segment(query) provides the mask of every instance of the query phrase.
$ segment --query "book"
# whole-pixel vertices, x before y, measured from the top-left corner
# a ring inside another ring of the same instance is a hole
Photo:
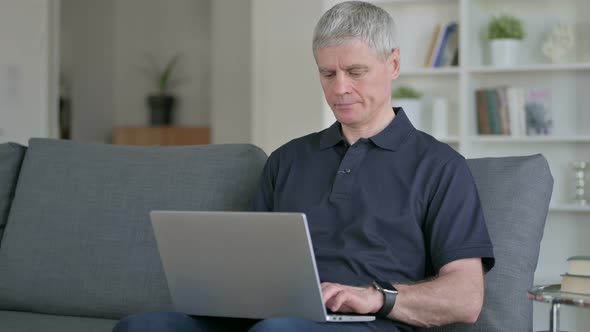
[[[561,291],[566,292],[584,294],[590,294],[590,256],[574,256],[568,258],[569,268],[567,273],[562,276]]]
[[[590,256],[574,256],[567,259],[569,265],[568,274],[577,275],[590,276]]]
[[[507,91],[507,87],[500,87],[495,89],[498,101],[498,113],[500,121],[500,134],[505,135],[510,135],[511,133],[510,127],[511,127],[510,119],[510,115],[508,109]]]
[[[486,90],[475,90],[476,100],[476,104],[478,131],[478,135],[487,135],[491,134],[491,131],[489,122],[489,118],[487,113]]]
[[[583,294],[590,294],[590,275],[575,275],[567,273],[567,274],[562,275],[561,291],[563,292]]]
[[[435,67],[436,60],[437,54],[443,39],[446,29],[446,24],[441,24],[440,28],[438,31],[434,47],[430,56],[428,63],[428,67]]]
[[[442,36],[440,40],[435,49],[433,56],[433,62],[431,62],[431,67],[441,67],[446,65],[451,64],[454,51],[453,49],[447,50],[449,47],[452,48],[453,46],[448,46],[452,39],[456,45],[458,42],[457,33],[458,35],[458,24],[455,22],[448,22],[442,30]]]
[[[458,51],[458,23],[452,21],[444,24],[438,24],[435,28],[430,42],[430,46],[424,64],[425,67],[439,67],[452,65],[453,61],[458,61],[455,56]]]
[[[438,67],[452,66],[456,55],[458,56],[459,34],[459,29],[458,24],[453,22],[449,27],[447,38],[443,40],[442,51],[442,56],[436,64],[437,68]]]
[[[475,91],[478,134],[483,135],[510,135],[514,136],[533,135],[551,135],[553,131],[553,122],[551,108],[551,93],[550,89],[542,87],[531,87],[497,86],[498,87],[483,88]]]
[[[433,55],[441,29],[441,25],[440,23],[435,26],[435,27],[431,40],[429,49],[426,57],[424,63],[424,67],[430,67],[431,65]]]
[[[508,103],[508,110],[510,117],[510,131],[512,136],[516,136],[518,137],[526,134],[526,115],[524,109],[524,89],[520,87],[510,86],[506,88],[506,92]]]
[[[489,119],[490,129],[490,134],[495,135],[502,134],[501,122],[499,110],[499,100],[495,89],[486,89],[486,94],[487,114]]]
[[[551,135],[553,131],[553,123],[551,111],[551,99],[550,101],[551,94],[549,88],[527,88],[525,94],[526,129],[527,135]]]
[[[457,44],[457,48],[455,50],[453,57],[451,61],[451,66],[459,66],[459,51],[458,42]]]

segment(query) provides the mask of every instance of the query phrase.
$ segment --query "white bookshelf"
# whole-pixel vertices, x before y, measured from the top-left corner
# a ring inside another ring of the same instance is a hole
[[[444,67],[442,68],[420,68],[408,70],[400,70],[400,77],[421,76],[452,76],[459,75],[459,69],[455,67]]]
[[[581,205],[569,204],[565,204],[561,203],[563,204],[551,204],[549,208],[550,213],[551,212],[575,212],[586,213],[590,212],[590,205]]]
[[[430,118],[432,98],[443,96],[449,100],[449,136],[439,139],[455,148],[468,158],[542,154],[548,159],[554,179],[554,190],[535,277],[536,285],[547,282],[560,283],[560,274],[567,271],[566,257],[590,253],[590,243],[586,240],[590,230],[590,207],[570,204],[574,176],[568,163],[573,160],[590,160],[590,37],[590,18],[585,13],[590,13],[590,0],[398,0],[374,0],[373,2],[390,12],[396,21],[398,45],[401,52],[401,74],[393,86],[408,85],[424,93],[423,106],[425,118]],[[475,89],[506,86],[545,87],[551,90],[551,106],[555,132],[550,136],[521,136],[477,135]],[[494,67],[490,65],[488,44],[484,34],[491,15],[509,13],[522,19],[527,36],[523,42],[519,64],[511,67]],[[424,68],[423,65],[435,27],[452,20],[459,23],[459,67]],[[559,22],[574,23],[578,27],[575,51],[563,63],[553,64],[541,53],[541,44],[552,25]],[[562,329],[567,330],[587,330],[588,318],[583,317],[584,312],[566,309],[562,317]],[[547,317],[548,307],[535,303],[534,330],[546,330],[548,326]],[[426,131],[434,125],[425,120]]]
[[[469,137],[469,140],[473,142],[488,143],[506,143],[510,144],[515,143],[565,143],[567,144],[576,143],[590,143],[590,135],[570,136],[558,136],[554,135],[550,136],[513,136],[491,135],[473,135]]]
[[[563,71],[567,71],[590,70],[590,63],[566,63],[562,64],[534,64],[520,65],[513,67],[504,67],[482,66],[471,67],[468,71],[472,74],[483,74],[506,73],[548,72]]]

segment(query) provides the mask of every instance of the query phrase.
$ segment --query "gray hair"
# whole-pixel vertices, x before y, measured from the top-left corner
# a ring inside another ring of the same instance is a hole
[[[372,4],[360,1],[348,1],[336,5],[323,14],[315,27],[312,44],[314,55],[318,49],[333,46],[343,45],[352,40],[357,39],[363,40],[384,61],[388,58],[393,49],[397,47],[395,41],[395,26],[393,18],[384,10]]]

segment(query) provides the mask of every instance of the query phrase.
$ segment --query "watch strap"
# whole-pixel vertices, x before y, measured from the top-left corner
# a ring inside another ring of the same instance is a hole
[[[378,317],[385,318],[389,315],[395,304],[397,296],[397,291],[391,283],[379,281],[373,281],[372,285],[376,289],[382,293],[384,298],[383,306],[374,314]]]

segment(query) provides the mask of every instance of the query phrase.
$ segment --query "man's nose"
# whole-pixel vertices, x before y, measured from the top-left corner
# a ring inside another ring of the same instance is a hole
[[[341,75],[336,75],[336,77],[334,83],[334,92],[339,95],[349,93],[351,88],[349,79],[345,76],[347,75],[339,74]]]

